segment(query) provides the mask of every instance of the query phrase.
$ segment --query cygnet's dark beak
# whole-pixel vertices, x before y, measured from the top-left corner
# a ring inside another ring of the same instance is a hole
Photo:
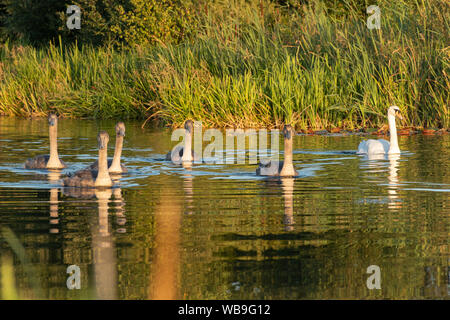
[[[186,130],[190,133],[192,133],[193,127],[193,122],[192,120],[188,120],[186,121],[184,126]]]
[[[106,148],[108,140],[109,140],[109,136],[106,131],[102,131],[98,136],[97,141],[98,139],[98,147],[99,149],[103,149]]]
[[[125,128],[122,127],[121,126],[117,132],[118,135],[124,137],[125,135]]]
[[[49,115],[48,122],[50,126],[54,126],[56,122],[56,117],[52,116],[50,116]]]
[[[105,145],[104,140],[100,137],[99,136],[98,143],[98,148],[100,149],[104,149],[105,147]]]
[[[283,134],[286,140],[287,139],[291,139],[292,136],[291,131],[291,126],[289,125],[285,125],[283,129]]]

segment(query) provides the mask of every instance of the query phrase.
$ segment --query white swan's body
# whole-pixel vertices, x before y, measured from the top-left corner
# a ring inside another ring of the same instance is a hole
[[[376,140],[374,139],[371,139],[363,141],[359,144],[357,153],[360,154],[384,154],[389,153],[390,143],[390,142],[383,139]]]
[[[399,114],[400,110],[397,106],[391,106],[388,110],[388,119],[390,135],[390,142],[383,139],[376,140],[372,139],[367,140],[363,141],[359,144],[357,154],[400,154],[400,150],[398,144],[397,133],[395,121],[395,117],[402,119],[402,116]]]

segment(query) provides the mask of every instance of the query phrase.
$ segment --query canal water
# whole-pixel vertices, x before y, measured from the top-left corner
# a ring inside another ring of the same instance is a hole
[[[58,128],[58,151],[68,167],[62,171],[30,170],[22,166],[27,158],[48,153],[48,126],[46,118],[30,120],[0,117],[0,298],[45,299],[409,299],[449,299],[450,135],[425,135],[399,136],[400,156],[370,158],[354,154],[359,142],[369,137],[360,135],[298,135],[294,136],[294,165],[301,176],[297,178],[267,179],[255,175],[256,164],[195,164],[190,167],[177,166],[161,159],[177,142],[171,141],[171,130],[159,128],[141,128],[141,122],[125,121],[126,133],[122,161],[130,173],[116,178],[115,189],[62,189],[60,179],[66,174],[83,168],[97,159],[97,136],[99,129],[110,133],[109,156],[113,155],[115,121],[102,121],[59,119]],[[80,289],[68,289],[68,267],[74,265],[79,268]],[[378,275],[380,289],[369,289]],[[379,273],[366,272],[372,265],[379,266]]]

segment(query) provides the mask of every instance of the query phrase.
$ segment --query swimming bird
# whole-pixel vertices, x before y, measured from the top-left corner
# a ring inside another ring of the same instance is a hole
[[[401,116],[399,107],[395,106],[391,106],[388,110],[388,120],[390,135],[390,142],[383,139],[377,139],[379,140],[372,139],[366,140],[361,142],[358,147],[357,154],[399,154],[400,150],[398,145],[396,124],[395,123],[395,117],[398,117],[401,121],[404,118]]]
[[[42,155],[26,160],[25,164],[25,168],[30,169],[59,169],[66,168],[66,164],[61,160],[59,158],[57,147],[57,116],[54,114],[50,114],[48,118],[49,128],[50,151],[50,155]]]
[[[294,168],[292,160],[293,160],[292,151],[292,142],[293,130],[290,125],[286,125],[283,127],[284,143],[284,161],[264,160],[260,160],[259,166],[256,170],[256,174],[262,176],[274,176],[293,177],[298,176],[298,172]]]
[[[192,120],[186,120],[184,127],[185,129],[184,146],[179,146],[175,147],[172,151],[168,152],[166,156],[166,160],[171,161],[175,164],[181,164],[182,162],[186,162],[199,161],[200,157],[192,150],[192,140],[193,128],[194,124]]]
[[[123,146],[123,142],[125,134],[125,124],[122,122],[118,122],[115,127],[116,135],[116,139],[114,155],[113,159],[108,160],[109,172],[114,174],[127,173],[128,171],[126,167],[120,163],[121,159],[121,155]],[[98,170],[98,160],[92,164],[87,168],[93,170]]]
[[[83,188],[88,187],[112,187],[112,181],[108,172],[107,153],[107,145],[109,141],[109,134],[105,131],[100,131],[97,137],[99,152],[98,166],[98,170],[92,169],[84,169],[76,172],[67,178],[63,179],[63,185],[69,187],[79,187]]]

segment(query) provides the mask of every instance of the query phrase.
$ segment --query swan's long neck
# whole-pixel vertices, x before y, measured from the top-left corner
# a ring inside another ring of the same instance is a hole
[[[54,125],[50,125],[49,128],[50,151],[50,156],[46,166],[48,167],[46,168],[52,168],[56,169],[64,167],[59,158],[58,152],[57,149],[57,123],[54,123]]]
[[[183,152],[182,161],[193,161],[192,152],[192,133],[188,130],[186,130],[185,138],[184,143],[184,148]]]
[[[101,187],[102,186],[110,186],[112,185],[112,181],[109,174],[108,170],[107,155],[107,147],[105,144],[105,147],[100,149],[99,150],[98,168],[98,172],[97,177],[95,182],[95,186]]]
[[[292,145],[292,136],[289,138],[285,138],[284,143],[284,161],[282,169],[280,173],[280,176],[294,176],[298,175],[294,168],[293,164]]]
[[[114,155],[113,160],[109,169],[110,172],[121,172],[121,163],[120,165],[121,156],[123,145],[123,141],[124,139],[122,135],[117,135],[116,137],[116,141]]]
[[[389,114],[388,119],[390,134],[390,145],[388,153],[390,154],[395,153],[400,153],[400,150],[398,144],[397,130],[396,129],[395,116],[390,115]]]

